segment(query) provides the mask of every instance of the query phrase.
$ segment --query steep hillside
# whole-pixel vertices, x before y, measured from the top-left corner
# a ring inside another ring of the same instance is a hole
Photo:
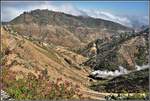
[[[10,22],[9,24],[11,24],[14,30],[15,30],[20,33],[20,34],[29,36],[41,41],[43,41],[49,43],[54,43],[54,44],[66,46],[71,47],[75,47],[79,46],[84,45],[96,39],[97,38],[102,38],[109,37],[114,34],[112,33],[123,32],[130,32],[133,30],[129,28],[114,22],[104,20],[100,19],[96,19],[89,17],[75,16],[59,12],[55,12],[47,10],[34,10],[30,12],[25,12],[11,21]]]
[[[97,70],[97,69],[104,70],[114,70],[118,69],[119,66],[122,66],[130,70],[135,69],[135,65],[139,65],[141,66],[148,63],[148,54],[149,56],[148,49],[149,49],[148,38],[149,29],[145,29],[145,30],[138,33],[122,33],[118,35],[113,36],[111,39],[107,39],[101,40],[103,39],[97,39],[96,41],[92,42],[87,46],[83,48],[76,50],[77,52],[82,54],[85,56],[90,57],[90,59],[89,60],[85,62],[85,65],[91,66],[93,68]],[[97,44],[96,45],[96,49],[97,53],[93,56],[89,55],[90,52],[93,46],[93,43]]]
[[[134,92],[147,91],[148,87],[148,69],[136,71],[136,67],[148,64],[149,48],[148,38],[149,32],[149,28],[145,28],[136,33],[134,33],[132,29],[124,26],[117,23],[100,19],[90,18],[92,17],[75,16],[63,13],[46,10],[41,10],[37,9],[29,12],[25,12],[17,17],[11,21],[5,24],[1,28],[1,44],[2,46],[0,55],[2,60],[1,65],[4,68],[1,68],[2,72],[2,84],[3,90],[15,98],[29,98],[35,99],[36,97],[43,98],[72,98],[83,97],[83,98],[104,100],[104,96],[108,95],[110,94],[105,92],[123,92],[124,90],[128,92]],[[92,78],[87,77],[92,74],[90,73],[97,72],[96,70],[102,71],[101,75],[107,79],[97,81]],[[122,69],[128,71],[125,75],[121,75],[113,76],[108,79],[109,75],[107,76],[103,75],[103,70],[107,75],[108,71],[111,74],[115,73],[119,73]],[[95,91],[91,90],[89,87],[90,85],[92,89],[97,90]],[[97,91],[102,91],[102,93],[96,92]],[[74,91],[76,91],[82,94],[79,94]],[[123,67],[120,70],[119,67]],[[54,85],[54,91],[52,90]],[[64,83],[58,83],[63,82],[64,79]]]
[[[57,78],[60,78],[66,82],[67,83],[66,81],[72,82],[71,84],[79,84],[81,95],[82,93],[85,98],[98,99],[104,99],[105,94],[98,93],[91,90],[87,87],[91,84],[90,79],[88,76],[91,70],[89,67],[87,67],[80,65],[83,62],[87,60],[87,58],[68,50],[69,49],[61,46],[59,46],[49,45],[45,43],[39,43],[39,42],[28,37],[22,36],[13,31],[6,28],[1,28],[2,46],[1,53],[1,57],[2,61],[1,64],[3,68],[1,68],[2,72],[2,78],[1,76],[2,83],[2,87],[4,91],[8,92],[8,94],[11,94],[11,97],[18,98],[18,97],[22,91],[26,91],[24,88],[19,88],[22,90],[21,91],[17,90],[18,88],[16,88],[17,84],[21,84],[17,86],[22,86],[26,80],[22,81],[30,76],[31,81],[30,79],[29,83],[34,83],[38,80],[43,80],[42,85],[47,85],[44,79],[34,79],[37,80],[33,82],[34,78],[38,78],[42,76],[40,75],[45,75],[46,77],[50,77],[48,81],[61,80]],[[29,96],[23,97],[25,95],[21,95],[23,98],[29,98],[34,99],[33,97]],[[39,90],[41,90],[40,87],[44,87],[39,85]],[[26,93],[30,95],[34,94],[34,92],[33,91],[32,94]],[[44,86],[45,90],[46,87],[48,86]],[[43,95],[39,95],[37,96],[41,96]]]
[[[16,36],[9,34],[6,32],[2,30],[2,50],[4,57],[3,57],[5,61],[4,62],[4,67],[9,69],[13,71],[17,71],[17,72],[21,71],[25,73],[31,72],[36,75],[38,75],[38,73],[46,68],[48,69],[48,73],[51,77],[53,79],[60,77],[60,76],[64,78],[64,79],[77,80],[77,82],[84,83],[81,81],[88,81],[88,79],[85,75],[89,74],[84,69],[82,70],[77,69],[70,64],[67,63],[64,58],[63,53],[59,54],[61,53],[55,51],[55,48],[46,48],[45,46],[35,43],[32,42],[32,41],[25,39],[20,36]],[[74,53],[74,54],[66,50],[66,51],[63,52],[67,52],[71,54],[67,54],[68,57],[72,55],[72,54],[78,59],[80,59],[80,62],[85,61],[85,58],[79,55]],[[73,76],[73,74],[78,75],[78,78],[77,76]],[[74,61],[77,65],[76,61],[72,59],[72,61]],[[82,69],[81,65],[79,68]],[[80,74],[81,76],[81,77],[79,76]]]

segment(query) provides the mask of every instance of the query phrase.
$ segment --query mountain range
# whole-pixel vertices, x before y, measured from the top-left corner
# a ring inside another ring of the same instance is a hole
[[[20,34],[29,36],[41,41],[54,44],[59,45],[70,47],[75,47],[79,46],[84,45],[98,38],[104,38],[109,37],[116,33],[125,32],[131,32],[134,30],[120,24],[114,22],[101,19],[92,18],[92,17],[75,16],[59,12],[57,12],[46,10],[41,10],[37,9],[30,12],[25,12],[11,21],[10,22],[10,23],[15,30],[20,33]]]
[[[50,81],[52,81],[60,77],[64,80],[68,80],[74,84],[79,84],[81,92],[84,96],[86,98],[103,100],[106,94],[95,91],[104,91],[109,93],[114,91],[119,92],[123,92],[123,90],[130,91],[141,91],[145,92],[148,86],[148,69],[141,70],[137,70],[136,66],[142,66],[148,64],[148,60],[149,52],[148,53],[149,45],[148,39],[149,33],[149,29],[147,26],[143,26],[138,32],[134,32],[134,29],[124,26],[115,22],[90,17],[80,16],[75,16],[59,12],[55,12],[53,11],[36,9],[32,11],[23,13],[14,19],[9,22],[3,24],[1,28],[2,46],[1,55],[3,70],[3,76],[2,80],[3,90],[6,91],[15,98],[19,98],[15,91],[22,92],[22,87],[20,91],[14,89],[12,83],[17,83],[21,79],[28,77],[28,74],[32,74],[37,78],[44,72],[48,76]],[[119,65],[126,69],[129,73],[125,75],[121,75],[114,77],[110,79],[106,78],[107,81],[103,83],[98,83],[104,81],[95,80],[93,76],[93,78],[89,78],[92,72],[97,70],[104,71],[104,70],[112,72],[119,69]],[[137,86],[132,90],[133,84],[125,85],[128,83],[133,83]],[[145,82],[146,87],[142,86]],[[40,81],[40,78],[35,80]],[[50,86],[45,86],[46,88]]]

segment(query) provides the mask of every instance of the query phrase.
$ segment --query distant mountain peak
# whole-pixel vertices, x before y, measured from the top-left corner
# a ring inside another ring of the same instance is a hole
[[[27,35],[32,36],[37,39],[43,41],[50,42],[61,45],[72,47],[79,46],[83,44],[86,44],[98,38],[102,38],[109,37],[115,33],[126,32],[131,32],[134,30],[118,23],[101,19],[95,18],[93,18],[89,16],[84,15],[82,16],[76,16],[60,12],[51,11],[47,9],[37,9],[29,12],[25,12],[20,15],[8,23],[11,24],[14,28],[14,29],[24,35]],[[68,40],[66,39],[67,37],[68,39]],[[66,42],[63,41],[66,40]],[[54,27],[49,27],[52,26]]]

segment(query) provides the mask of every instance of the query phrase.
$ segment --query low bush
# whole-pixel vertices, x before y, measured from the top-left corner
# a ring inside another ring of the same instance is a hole
[[[73,99],[82,98],[82,94],[80,92],[80,87],[77,85],[75,85],[71,82],[62,80],[62,78],[58,78],[57,80],[53,81],[50,80],[47,76],[41,75],[38,77],[37,78],[34,74],[30,73],[25,77],[21,79],[15,79],[15,75],[18,75],[14,72],[12,73],[11,74],[9,70],[9,73],[8,73],[6,69],[3,71],[3,75],[2,82],[3,88],[9,95],[15,99],[19,100],[26,99],[32,99],[30,100],[39,99]]]

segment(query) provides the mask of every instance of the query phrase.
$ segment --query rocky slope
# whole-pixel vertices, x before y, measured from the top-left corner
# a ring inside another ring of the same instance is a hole
[[[56,80],[57,78],[61,78],[68,81],[74,83],[72,84],[77,84],[80,86],[80,90],[85,98],[98,99],[104,99],[105,94],[98,93],[89,89],[88,87],[90,84],[90,78],[88,78],[88,76],[91,70],[89,67],[87,67],[80,65],[83,62],[87,60],[87,58],[83,56],[68,50],[68,48],[60,46],[57,46],[49,45],[45,43],[39,43],[39,42],[28,37],[22,36],[18,34],[14,31],[9,29],[8,30],[7,27],[1,28],[1,38],[2,36],[1,45],[2,45],[1,56],[2,61],[1,64],[3,68],[1,68],[3,76],[1,76],[3,90],[6,91],[7,84],[6,86],[5,82],[6,82],[10,85],[11,82],[16,80],[16,81],[20,79],[26,78],[28,74],[32,73],[35,77],[37,77],[41,75],[41,73],[45,73],[45,71],[49,78],[50,76],[50,81]],[[6,76],[5,72],[6,73],[5,71],[9,72]],[[10,82],[7,80],[9,78]],[[11,78],[14,77],[15,79]]]
[[[53,43],[57,45],[72,47],[76,47],[79,46],[84,45],[96,39],[97,38],[102,38],[109,37],[115,33],[124,32],[130,32],[133,30],[129,28],[114,22],[104,20],[100,19],[96,19],[89,17],[75,16],[59,12],[55,12],[47,10],[37,10],[39,9],[29,12],[25,12],[8,23],[14,28],[12,29],[16,30],[20,34],[29,36],[41,41],[48,43]]]
[[[148,63],[148,50],[149,46],[148,41],[148,37],[149,29],[147,28],[137,33],[132,33],[133,30],[119,24],[113,22],[100,19],[95,19],[90,17],[74,16],[58,12],[55,12],[47,10],[34,10],[30,12],[25,12],[1,28],[2,47],[1,52],[2,65],[10,74],[7,75],[10,77],[15,75],[15,80],[26,77],[30,73],[37,77],[43,72],[47,74],[50,78],[50,80],[54,80],[60,77],[64,80],[67,80],[73,82],[73,84],[77,84],[81,86],[81,91],[87,98],[89,97],[93,99],[103,99],[106,94],[95,92],[88,88],[95,80],[88,77],[93,70],[109,70],[113,71],[117,70],[119,66],[122,66],[129,70],[134,70],[136,65],[144,65]],[[103,86],[105,91],[110,92],[116,90],[119,92],[123,90],[124,86],[126,91],[134,85],[126,85],[126,83],[134,83],[138,87],[129,91],[138,91],[141,89],[145,91],[147,87],[148,82],[146,83],[147,77],[147,69],[141,71],[129,74],[124,76],[120,76],[110,80],[105,85],[101,85],[100,88],[96,85],[96,90],[103,90]],[[147,85],[142,89],[143,86],[142,83]],[[109,90],[113,87],[112,91]],[[3,78],[5,81],[5,75]],[[12,73],[16,72],[16,74]],[[119,88],[117,89],[117,85]]]
[[[119,66],[122,66],[129,70],[131,70],[135,69],[135,65],[139,65],[141,66],[148,63],[148,54],[149,56],[148,49],[149,49],[148,38],[149,29],[148,28],[138,33],[122,33],[114,36],[110,39],[97,39],[97,40],[90,43],[90,44],[83,48],[76,50],[77,52],[82,54],[87,57],[91,57],[90,58],[89,60],[85,62],[85,66],[86,65],[90,66],[96,70],[114,70],[118,69]],[[92,50],[93,44],[94,43],[96,44],[97,54],[96,54],[93,56],[89,55],[91,48]]]
[[[88,78],[85,76],[89,73],[83,68],[82,70],[82,67],[78,65],[76,64],[79,64],[78,60],[79,61],[81,62],[87,60],[83,56],[76,54],[64,49],[59,47],[59,51],[57,47],[47,46],[47,47],[41,44],[34,42],[33,44],[33,41],[26,39],[19,35],[14,35],[10,34],[4,30],[2,28],[2,48],[3,64],[4,68],[7,68],[13,71],[17,71],[17,72],[21,71],[26,74],[26,73],[31,72],[36,75],[38,75],[38,73],[46,68],[48,69],[48,73],[50,74],[53,79],[61,76],[62,77],[65,79],[76,80],[81,83],[83,84],[82,81],[88,81]],[[75,57],[70,59],[74,63],[76,63],[75,66],[66,62],[67,59],[71,57]],[[77,74],[82,76],[80,77],[73,76],[73,74],[77,75]],[[65,58],[66,58],[67,58],[66,61]]]
[[[1,101],[16,101],[10,97],[5,91],[1,90]]]

